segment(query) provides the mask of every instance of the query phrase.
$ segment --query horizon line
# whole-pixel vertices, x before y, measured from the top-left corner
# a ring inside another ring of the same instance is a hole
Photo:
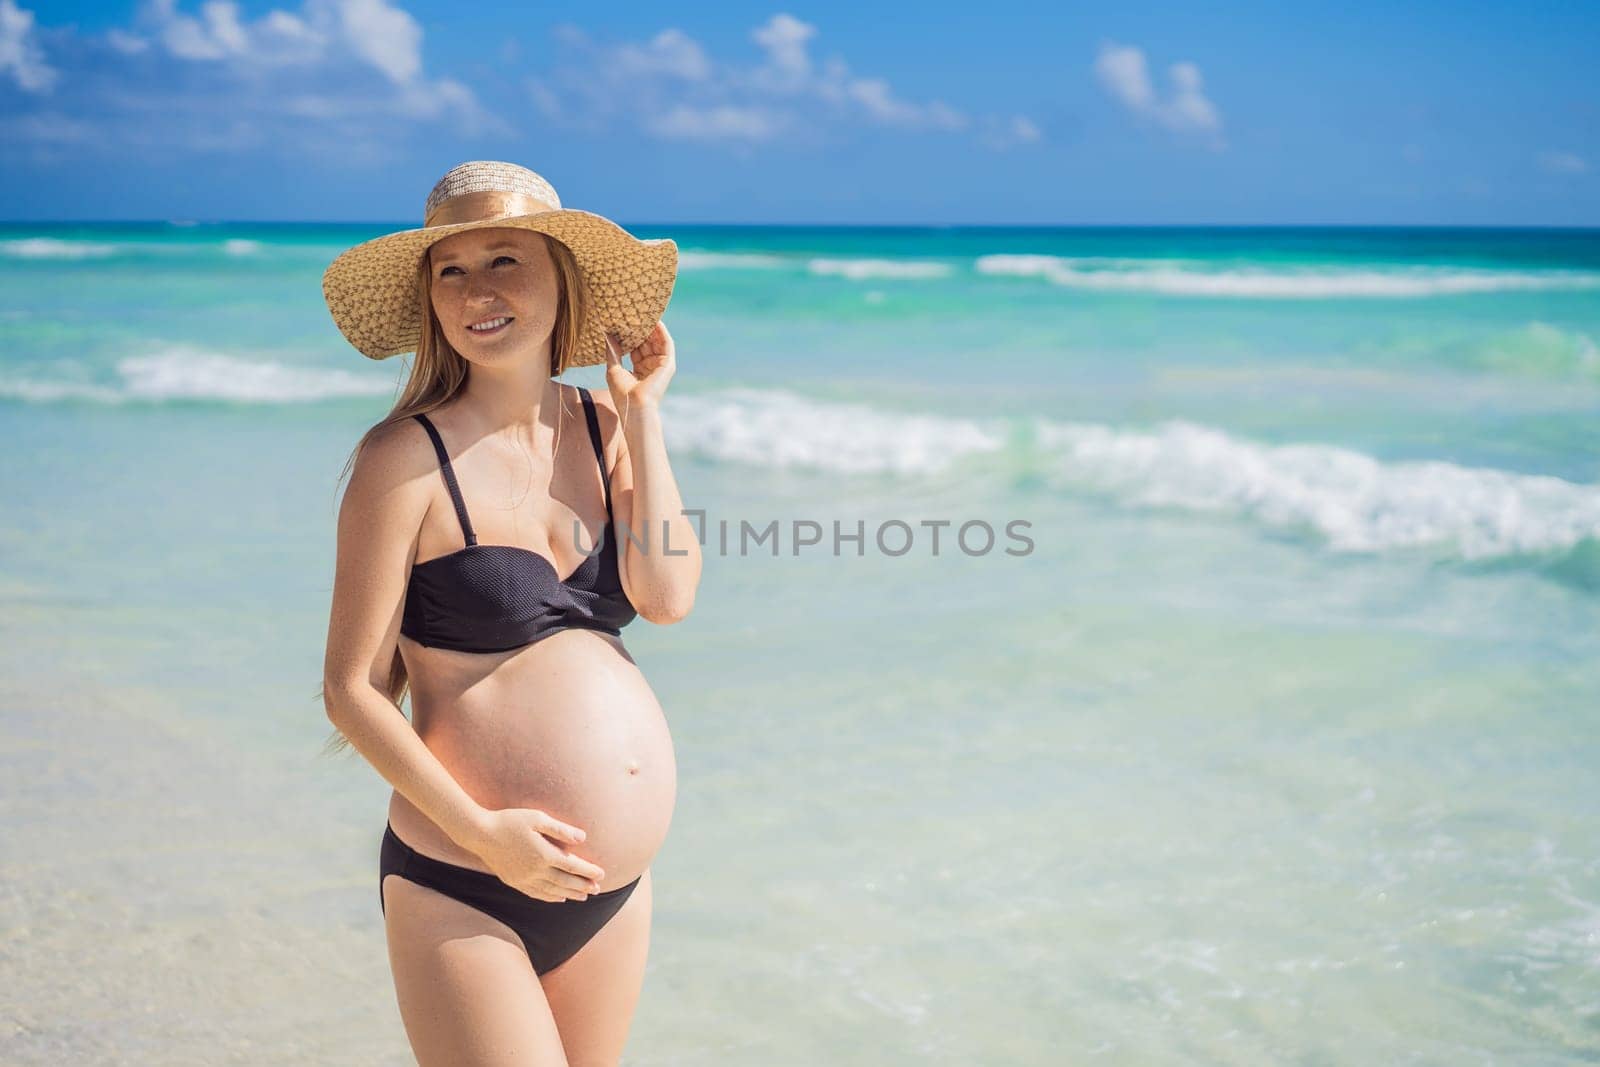
[[[1046,222],[1035,223],[993,222],[936,223],[932,222],[775,222],[753,221],[728,222],[694,221],[651,222],[631,221],[617,225],[651,230],[678,227],[745,229],[982,230],[1121,229],[1226,229],[1249,230],[1328,229],[1489,230],[1600,231],[1600,223],[1527,223],[1349,222]],[[424,228],[407,222],[356,220],[302,219],[181,219],[157,218],[97,219],[54,218],[50,219],[0,219],[0,226],[101,225],[162,225],[178,228],[201,226],[355,226],[404,230]]]

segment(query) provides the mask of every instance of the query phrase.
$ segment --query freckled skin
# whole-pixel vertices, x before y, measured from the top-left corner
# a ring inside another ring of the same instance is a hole
[[[485,231],[470,231],[438,241],[430,251],[431,261],[437,265],[432,271],[431,296],[437,320],[451,346],[474,362],[514,361],[522,358],[528,349],[546,343],[553,328],[559,303],[554,263],[541,237],[528,231],[498,228],[493,235],[515,246],[504,250],[505,259],[493,258],[486,269],[468,257],[485,241]],[[478,338],[467,324],[506,314],[515,319],[511,327],[487,338]]]

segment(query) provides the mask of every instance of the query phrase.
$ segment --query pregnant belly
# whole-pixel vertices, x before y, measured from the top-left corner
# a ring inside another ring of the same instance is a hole
[[[674,753],[665,717],[651,689],[616,638],[591,631],[565,630],[502,658],[410,646],[406,650],[416,727],[424,742],[467,793],[486,809],[535,808],[586,832],[586,841],[563,847],[603,868],[602,891],[618,888],[642,874],[665,839],[675,802],[676,777]],[[454,841],[397,791],[391,799],[389,818],[397,834],[421,852],[452,863],[485,871],[483,861]]]

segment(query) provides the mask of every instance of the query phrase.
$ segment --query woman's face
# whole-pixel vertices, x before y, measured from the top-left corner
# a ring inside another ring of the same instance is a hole
[[[431,295],[436,319],[450,345],[468,361],[503,364],[540,356],[547,360],[559,299],[559,287],[554,264],[541,234],[524,229],[487,227],[454,234],[433,244],[430,250]],[[474,325],[505,319],[511,320],[484,332],[472,329]]]

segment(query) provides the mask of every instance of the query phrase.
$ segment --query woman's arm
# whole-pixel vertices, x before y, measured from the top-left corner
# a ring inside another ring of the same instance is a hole
[[[650,337],[631,354],[634,370],[624,369],[615,349],[608,355],[608,406],[622,421],[613,488],[613,500],[619,549],[619,570],[625,590],[639,614],[653,623],[670,623],[684,618],[692,609],[702,567],[702,554],[695,527],[683,513],[683,505],[665,448],[660,413],[660,399],[675,370],[675,348],[664,324],[658,322]]]
[[[438,476],[430,445],[414,420],[407,419],[375,433],[358,455],[341,505],[338,522],[336,566],[324,671],[324,700],[329,719],[382,777],[461,846],[473,851],[489,813],[466,793],[423,742],[386,690],[397,643],[405,590],[429,496],[426,478]]]
[[[617,466],[622,496],[613,496],[621,538],[617,562],[628,597],[640,614],[653,623],[678,622],[694,608],[694,594],[700,583],[700,542],[684,510],[661,433],[661,413],[655,400],[634,398],[628,406],[628,417],[624,423]],[[643,548],[627,536],[628,529],[644,544]]]

